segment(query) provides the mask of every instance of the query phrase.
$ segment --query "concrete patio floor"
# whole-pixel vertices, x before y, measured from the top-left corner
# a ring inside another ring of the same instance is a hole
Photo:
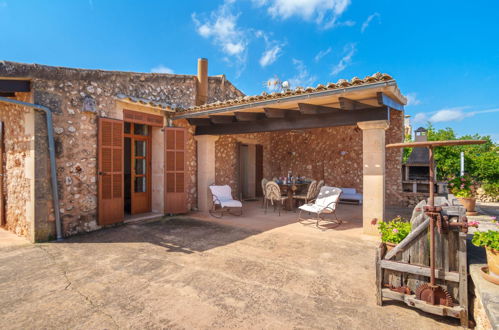
[[[430,316],[396,303],[388,303],[383,307],[375,306],[374,256],[377,243],[375,238],[361,235],[360,206],[340,205],[338,214],[346,223],[333,229],[325,230],[296,223],[296,214],[292,212],[280,216],[272,212],[264,216],[258,202],[245,203],[245,216],[216,219],[196,214],[197,219],[181,217],[124,225],[70,238],[58,243],[30,244],[0,244],[0,329],[69,328],[73,329],[158,328],[187,329],[197,328],[287,329],[291,328],[356,329],[440,329],[457,327],[458,321]],[[0,231],[0,241],[12,234]]]

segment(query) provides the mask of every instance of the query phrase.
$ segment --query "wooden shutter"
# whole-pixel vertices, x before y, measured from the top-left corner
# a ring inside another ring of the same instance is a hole
[[[0,226],[6,225],[5,224],[5,213],[4,206],[5,208],[4,199],[4,170],[3,172],[4,164],[4,138],[3,140],[4,134],[4,126],[3,122],[0,121]]]
[[[255,179],[255,189],[256,197],[260,197],[264,195],[263,194],[261,182],[263,178],[263,146],[261,145],[256,145],[256,154],[255,158],[256,164],[255,168],[256,172]]]
[[[124,176],[123,165],[124,161],[123,148],[124,139],[123,135],[124,127],[123,121],[103,118],[99,118],[98,151],[98,172],[99,194],[98,217],[100,225],[107,225],[122,222],[124,217]]]
[[[165,213],[177,214],[180,213],[187,213],[187,174],[186,170],[187,158],[186,146],[187,132],[186,128],[170,127],[165,127],[165,187],[164,191],[165,197]]]

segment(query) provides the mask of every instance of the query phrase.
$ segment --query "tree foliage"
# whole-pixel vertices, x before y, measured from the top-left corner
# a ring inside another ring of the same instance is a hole
[[[445,180],[451,176],[460,174],[460,153],[464,151],[465,167],[465,172],[478,181],[482,182],[497,183],[499,180],[499,149],[497,144],[493,142],[490,136],[480,136],[479,134],[457,137],[452,128],[437,129],[429,122],[427,128],[428,132],[427,135],[429,141],[446,140],[486,140],[486,144],[442,147],[436,147],[434,150],[435,160],[437,167],[437,175],[439,180]]]

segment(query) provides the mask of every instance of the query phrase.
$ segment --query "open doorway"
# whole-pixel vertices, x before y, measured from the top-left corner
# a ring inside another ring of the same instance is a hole
[[[262,192],[261,181],[263,177],[263,146],[256,144],[246,144],[240,143],[238,155],[239,157],[239,199],[248,201],[255,200],[263,195]]]
[[[143,213],[151,212],[151,126],[136,123],[124,122],[124,206],[125,216]]]

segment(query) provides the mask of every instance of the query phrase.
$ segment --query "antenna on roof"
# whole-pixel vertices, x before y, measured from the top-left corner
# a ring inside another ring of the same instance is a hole
[[[279,76],[275,75],[274,78],[271,78],[264,82],[263,84],[267,89],[268,90],[272,92],[277,92],[286,91],[290,89],[290,85],[288,81],[282,81],[277,77]]]

